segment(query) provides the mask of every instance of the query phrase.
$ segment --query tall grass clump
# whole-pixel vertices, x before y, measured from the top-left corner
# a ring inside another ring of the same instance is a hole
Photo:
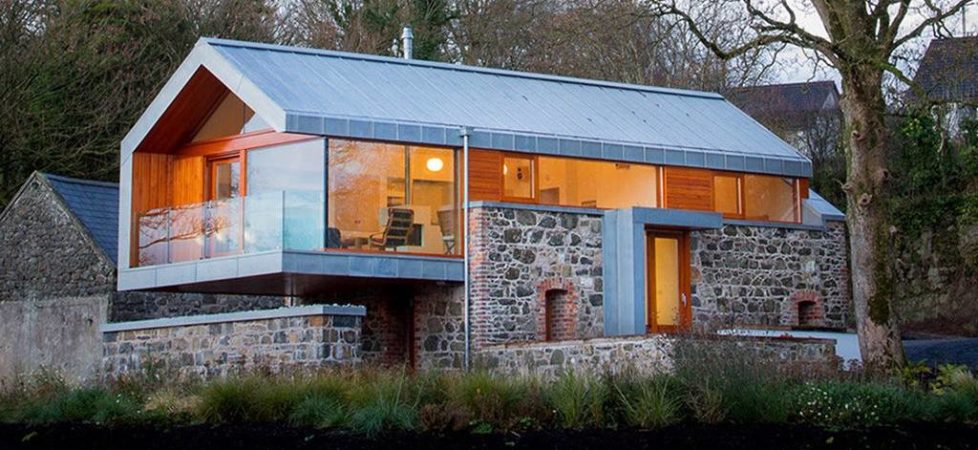
[[[339,423],[340,414],[326,407],[342,408],[341,399],[347,388],[343,379],[335,374],[324,373],[315,377],[305,376],[288,376],[272,377],[265,375],[236,376],[210,382],[201,387],[198,414],[203,421],[219,423],[291,421],[302,425],[319,426],[333,426]]]
[[[641,428],[659,428],[674,424],[683,420],[681,392],[678,380],[670,375],[662,374],[650,377],[628,377],[617,381],[614,385],[623,418],[628,425]]]
[[[398,373],[379,373],[354,379],[348,396],[351,413],[348,418],[348,426],[354,431],[373,437],[383,431],[396,430],[412,430],[417,427],[419,398],[411,377],[402,371]]]
[[[776,363],[758,357],[754,350],[743,347],[744,343],[726,340],[713,335],[679,337],[672,348],[676,377],[684,388],[684,402],[698,420],[709,423],[724,421],[739,423],[782,423],[788,421],[792,406],[791,397],[792,381],[783,375]]]
[[[609,387],[603,380],[593,376],[576,374],[573,370],[562,373],[548,388],[546,397],[555,414],[556,425],[565,428],[602,427],[605,423],[605,408],[610,396]]]
[[[516,428],[531,421],[541,422],[546,415],[545,401],[541,397],[541,387],[538,380],[522,377],[502,377],[483,371],[476,371],[458,375],[451,379],[449,390],[449,407],[458,409],[469,418],[469,426],[476,431],[483,432]]]

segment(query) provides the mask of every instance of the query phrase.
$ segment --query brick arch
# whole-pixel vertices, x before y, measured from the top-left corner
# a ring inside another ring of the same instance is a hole
[[[576,338],[578,293],[573,283],[568,280],[560,279],[546,279],[537,286],[536,324],[537,329],[536,336],[538,341],[555,340],[566,340]]]
[[[793,326],[823,326],[825,314],[823,301],[817,292],[810,290],[801,290],[793,293],[789,298],[789,303],[782,320],[788,325]]]

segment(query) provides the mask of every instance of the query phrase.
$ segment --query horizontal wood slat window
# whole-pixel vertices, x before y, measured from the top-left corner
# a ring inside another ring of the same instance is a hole
[[[470,199],[474,201],[500,201],[503,195],[502,178],[502,152],[472,149],[469,155],[469,189]]]
[[[707,211],[714,211],[713,188],[713,175],[711,171],[706,170],[675,167],[665,167],[664,171],[665,175],[665,208]]]

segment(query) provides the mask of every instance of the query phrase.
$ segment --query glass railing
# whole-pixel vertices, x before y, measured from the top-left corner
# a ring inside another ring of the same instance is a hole
[[[137,265],[145,266],[181,262],[224,256],[276,250],[321,250],[326,247],[327,231],[325,224],[325,200],[322,192],[278,191],[237,198],[148,210],[138,215]]]

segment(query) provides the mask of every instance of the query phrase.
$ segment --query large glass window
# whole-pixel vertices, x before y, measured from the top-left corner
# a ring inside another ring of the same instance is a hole
[[[657,195],[657,179],[655,166],[564,158],[539,157],[539,203],[544,204],[614,209],[638,206],[655,207]]]
[[[325,247],[324,204],[325,172],[325,140],[318,139],[247,151],[246,165],[247,195],[245,199],[245,243],[247,251],[262,251],[283,247],[287,249],[313,250]]]
[[[438,254],[457,254],[459,250],[458,215],[458,196],[456,152],[451,149],[370,142],[330,139],[328,146],[329,189],[328,210],[329,247],[347,249],[408,252]]]
[[[745,204],[745,218],[751,220],[793,222],[798,222],[798,205],[796,180],[774,176],[748,174],[744,176]]]

